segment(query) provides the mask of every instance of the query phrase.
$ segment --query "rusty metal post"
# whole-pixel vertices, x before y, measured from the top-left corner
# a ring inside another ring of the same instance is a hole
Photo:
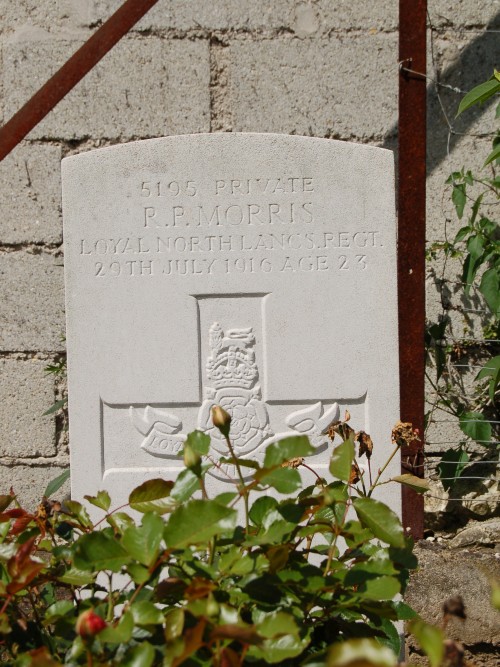
[[[419,430],[422,437],[424,428],[424,388],[425,366],[424,338],[425,318],[425,217],[426,195],[426,82],[424,77],[405,71],[405,67],[425,75],[426,67],[426,0],[399,0],[399,57],[400,65],[399,88],[399,144],[398,247],[399,352],[400,356],[400,412],[402,420],[410,422]],[[403,525],[410,528],[413,536],[418,539],[423,537],[423,498],[408,488],[403,487]],[[416,442],[402,451],[403,472],[412,471],[416,474],[422,474],[422,442]]]
[[[65,96],[146,13],[159,0],[127,0],[88,40],[0,130],[0,161],[10,153],[15,147]]]

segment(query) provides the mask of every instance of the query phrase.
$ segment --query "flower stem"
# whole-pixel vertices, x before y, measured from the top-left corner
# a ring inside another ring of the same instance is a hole
[[[245,484],[241,469],[228,435],[224,435],[225,439],[232,457],[234,460],[240,483],[240,493],[243,497],[245,512],[245,518],[246,532],[248,537],[249,529],[249,514],[248,495],[248,491]]]
[[[368,492],[368,498],[372,495],[373,490],[375,489],[378,484],[380,478],[400,448],[399,446],[396,446],[394,450],[389,457],[384,465],[379,471],[374,483],[371,486]]]

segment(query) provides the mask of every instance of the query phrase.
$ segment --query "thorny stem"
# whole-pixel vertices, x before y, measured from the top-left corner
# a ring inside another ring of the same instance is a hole
[[[212,565],[214,561],[216,550],[216,537],[215,537],[210,541],[209,548],[209,565]]]
[[[30,601],[33,611],[36,620],[39,627],[42,627],[42,621],[38,613],[37,607],[36,606],[36,602],[33,597],[33,593],[31,589],[28,592],[28,597]]]
[[[380,478],[400,448],[398,444],[381,469],[379,469],[378,474],[374,482],[371,486],[368,492],[368,497],[370,497],[378,484]]]
[[[169,558],[171,554],[171,550],[166,549],[156,560],[148,569],[150,576],[147,580],[138,585],[129,600],[125,603],[124,610],[129,609],[130,607],[143,589],[150,581],[151,576],[154,574],[155,570],[160,567],[165,560]],[[178,567],[187,575],[186,571],[182,567],[178,562]]]
[[[373,487],[372,475],[371,464],[371,460],[372,459],[368,458],[368,467],[369,477],[370,487]]]
[[[364,481],[364,474],[359,467],[358,463],[354,460],[353,463],[359,476],[361,483],[364,497],[367,493],[366,491],[366,487]]]
[[[108,576],[108,604],[106,617],[109,622],[113,620],[114,605],[113,604],[113,593],[112,580],[112,576],[110,573]]]
[[[314,474],[320,483],[323,488],[325,487],[324,479],[312,468],[303,462],[299,465],[307,469]]]
[[[349,495],[346,504],[343,516],[339,526],[336,529],[335,536],[328,553],[328,559],[325,568],[324,572],[324,576],[327,575],[331,565],[336,547],[337,542],[341,529],[344,525],[349,510],[352,503],[352,488],[348,485],[348,493]]]
[[[10,593],[6,598],[6,599],[1,609],[0,610],[0,614],[3,614],[7,608],[13,597],[12,593],[11,595]]]
[[[206,487],[203,475],[199,475],[199,479],[200,485],[201,490],[203,499],[207,500],[208,498],[208,493],[207,495]]]
[[[96,523],[93,526],[94,529],[107,519],[107,518],[111,516],[116,512],[129,506],[129,503],[126,503],[112,510],[112,511],[105,514],[105,516]]]
[[[245,516],[246,532],[248,536],[249,530],[249,514],[248,493],[245,484],[241,469],[228,435],[224,435],[225,439],[232,457],[234,460],[240,482],[240,493],[243,497],[245,510]]]

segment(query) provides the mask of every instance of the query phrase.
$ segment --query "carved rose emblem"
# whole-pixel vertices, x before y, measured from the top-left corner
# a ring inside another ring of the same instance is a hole
[[[260,445],[267,436],[271,435],[268,423],[268,416],[265,404],[254,397],[250,391],[234,388],[227,388],[215,392],[214,398],[204,403],[201,410],[199,423],[201,428],[208,431],[212,439],[213,446],[221,453],[227,453],[227,447],[221,434],[213,425],[211,419],[211,407],[218,404],[231,415],[231,422],[230,437],[233,445],[239,454],[250,452]]]
[[[265,426],[266,419],[265,410],[261,404],[253,399],[247,402],[246,398],[234,396],[225,398],[222,402],[222,407],[228,411],[232,418],[231,425],[231,430],[232,440],[236,448],[243,448],[247,442],[256,436],[258,432]]]

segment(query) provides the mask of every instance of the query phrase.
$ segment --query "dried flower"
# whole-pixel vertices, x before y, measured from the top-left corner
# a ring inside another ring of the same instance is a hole
[[[359,445],[359,457],[366,455],[367,459],[371,459],[373,448],[373,443],[371,437],[365,431],[361,431],[356,434],[355,438]]]
[[[304,459],[303,457],[296,457],[282,463],[280,467],[293,468],[297,468],[303,463]]]
[[[402,422],[397,422],[392,431],[391,438],[393,443],[400,447],[405,446],[409,446],[412,442],[416,440],[420,440],[418,430],[414,430],[412,424],[408,422]]]
[[[446,600],[443,605],[443,614],[446,616],[454,616],[460,618],[464,620],[466,619],[465,607],[463,599],[460,595],[454,595]]]
[[[88,609],[80,614],[76,623],[76,630],[77,634],[84,639],[88,639],[93,637],[102,631],[102,630],[108,626],[106,622],[102,617],[95,613],[93,609]]]
[[[351,416],[348,410],[345,410],[345,416],[344,421],[333,421],[329,426],[327,432],[329,438],[332,442],[334,440],[336,433],[340,436],[344,442],[349,439],[353,439],[355,432],[347,423],[350,420]]]
[[[231,420],[231,416],[225,409],[218,405],[213,407],[212,408],[212,421],[214,425],[225,437],[229,437],[230,426]]]
[[[338,421],[333,421],[328,427],[327,433],[329,438],[333,441],[337,432],[337,429],[341,422],[337,420]]]
[[[358,466],[354,464],[351,469],[350,475],[349,478],[349,484],[356,484],[360,479],[359,469]]]
[[[443,663],[450,667],[468,667],[466,666],[473,667],[465,661],[465,653],[464,646],[460,642],[449,639],[444,641],[444,661]]]

